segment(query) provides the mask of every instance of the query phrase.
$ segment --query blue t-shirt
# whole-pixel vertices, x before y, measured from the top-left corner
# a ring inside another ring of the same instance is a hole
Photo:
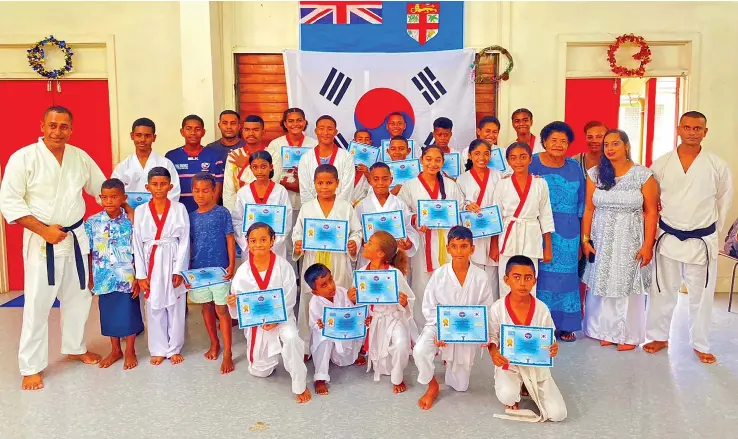
[[[195,210],[189,214],[190,226],[191,269],[215,267],[228,268],[229,260],[227,248],[227,234],[233,234],[233,228],[231,216],[228,210],[222,206],[217,205],[208,212],[200,213]]]
[[[197,205],[194,200],[192,193],[192,177],[196,174],[202,172],[207,172],[213,174],[217,182],[222,183],[223,181],[225,162],[220,151],[216,148],[203,148],[198,156],[192,156],[186,153],[183,146],[165,153],[165,157],[173,163],[178,173],[180,181],[181,193],[179,201],[191,212],[197,209]]]
[[[228,157],[229,153],[245,146],[246,144],[245,140],[240,139],[236,145],[232,146],[226,146],[222,144],[220,139],[206,145],[205,149],[206,148],[212,148],[218,151],[225,163]]]

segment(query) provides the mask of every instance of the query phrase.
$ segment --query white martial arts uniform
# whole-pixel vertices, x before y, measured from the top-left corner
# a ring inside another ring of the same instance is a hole
[[[442,360],[446,361],[445,383],[458,391],[466,391],[468,387],[471,369],[474,363],[474,358],[480,349],[480,345],[474,344],[450,344],[442,348],[436,346],[435,341],[437,334],[437,305],[482,305],[487,307],[489,316],[489,308],[494,302],[491,289],[484,271],[472,263],[469,268],[463,285],[461,285],[450,262],[434,272],[427,286],[423,300],[422,310],[425,315],[426,324],[413,350],[413,356],[418,372],[418,383],[426,385],[433,379],[435,367],[434,359],[439,351]]]
[[[392,383],[398,385],[403,382],[403,376],[404,370],[408,363],[411,350],[411,339],[416,340],[418,336],[418,331],[412,315],[415,296],[400,270],[394,267],[388,267],[384,269],[396,271],[397,275],[399,291],[407,296],[407,304],[404,308],[400,304],[392,305],[370,305],[370,315],[372,319],[371,324],[368,329],[367,371],[374,367],[374,381],[380,381],[380,375],[389,375]],[[361,270],[370,270],[367,263]]]
[[[533,422],[550,420],[555,421],[563,421],[567,416],[567,409],[563,398],[553,379],[550,368],[509,365],[507,370],[500,367],[495,367],[495,391],[498,398],[504,405],[512,406],[520,401],[521,395],[521,387],[524,383],[530,396],[540,410],[540,417],[531,417],[532,413],[528,410],[506,410],[507,416],[494,415],[496,417]],[[499,347],[501,342],[500,338],[501,324],[555,328],[555,326],[547,306],[540,300],[533,298],[534,307],[525,322],[518,321],[513,314],[506,296],[494,303],[490,315],[490,341]]]
[[[270,270],[258,273],[260,280],[257,280],[254,269],[248,261],[239,267],[232,281],[231,290],[233,294],[282,288],[284,294],[287,317],[287,321],[279,324],[268,332],[261,327],[245,328],[244,333],[247,340],[247,352],[248,370],[251,375],[264,378],[270,376],[279,364],[279,356],[281,355],[285,369],[290,375],[292,379],[292,391],[296,394],[302,394],[306,388],[306,378],[307,370],[303,360],[304,346],[303,341],[299,338],[294,313],[294,309],[297,297],[297,287],[294,272],[288,261],[277,254]],[[229,308],[232,317],[236,319],[237,313],[234,308]]]
[[[529,190],[526,198],[525,194],[526,188],[520,188],[520,195],[514,183],[514,176],[502,178],[495,187],[492,204],[498,205],[503,221],[504,229],[498,240],[500,252],[499,265],[500,296],[503,297],[510,292],[510,288],[504,283],[505,267],[510,257],[517,255],[523,255],[531,258],[536,266],[537,272],[538,260],[543,258],[543,234],[555,232],[551,205],[550,203],[548,186],[545,179],[529,174]],[[531,293],[535,296],[535,286]]]
[[[308,311],[312,293],[310,286],[304,280],[305,270],[315,263],[322,263],[330,269],[335,283],[342,288],[350,288],[352,281],[353,264],[357,259],[348,253],[304,251],[301,256],[292,255],[295,261],[302,259],[299,311],[297,318],[300,336],[308,347],[309,339]],[[323,213],[318,200],[316,199],[303,204],[291,236],[294,242],[303,240],[303,227],[305,218],[331,219],[349,221],[349,240],[355,241],[358,250],[361,245],[361,224],[353,208],[348,201],[336,199],[330,214],[326,217]]]
[[[673,312],[677,302],[682,283],[686,285],[688,292],[690,342],[693,348],[702,353],[710,353],[710,347],[708,339],[717,274],[718,246],[718,234],[724,225],[731,205],[733,194],[732,176],[727,163],[714,154],[702,149],[685,174],[676,150],[666,154],[655,161],[651,168],[660,186],[661,221],[671,228],[681,231],[691,231],[706,228],[715,225],[716,231],[700,239],[695,238],[680,241],[677,237],[667,234],[659,227],[655,249],[653,277],[646,324],[646,337],[651,340],[668,341]]]
[[[281,146],[307,147],[313,148],[318,145],[318,141],[313,138],[305,136],[300,143],[294,145],[290,143],[286,135],[273,139],[268,145],[267,150],[274,159],[275,155],[280,157],[280,164],[282,163],[281,152]],[[294,211],[293,220],[295,220],[302,205],[300,194],[296,192],[288,191],[292,207]],[[280,165],[279,169],[275,166],[275,172],[279,177],[279,182],[284,178],[292,179],[292,170],[283,170]],[[314,178],[310,177],[310,182],[312,182]]]
[[[190,257],[189,215],[184,205],[178,202],[172,202],[159,238],[156,237],[158,230],[156,222],[151,212],[150,202],[136,208],[134,218],[134,250],[136,279],[150,279],[150,296],[146,301],[148,341],[149,350],[152,357],[163,357],[170,358],[180,352],[184,342],[185,324],[185,315],[187,304],[185,282],[175,289],[173,285],[173,275],[188,269]],[[154,245],[156,245],[153,268],[149,274],[149,263]],[[158,215],[160,221],[164,215]]]
[[[236,202],[237,194],[240,189],[252,183],[256,179],[250,167],[240,168],[235,165],[229,158],[225,164],[223,190],[223,206],[232,212]],[[272,164],[274,168],[274,176],[270,179],[279,185],[282,165],[281,155],[277,154],[276,156],[272,155]],[[248,155],[248,151],[244,148],[240,148],[236,150]]]
[[[171,176],[171,183],[173,187],[167,195],[170,200],[178,202],[181,191],[179,177],[178,173],[173,163],[165,157],[151,151],[144,167],[142,167],[138,158],[135,153],[130,155],[116,166],[110,178],[118,178],[124,183],[126,192],[148,192],[145,186],[147,183],[149,171],[155,167],[163,167],[167,169]]]
[[[344,149],[334,145],[335,158],[330,163],[338,170],[339,186],[336,192],[337,199],[351,202],[354,188],[355,166],[354,168],[353,156]],[[304,204],[316,198],[317,194],[314,184],[314,173],[316,169],[322,162],[316,158],[318,147],[316,146],[312,152],[303,155],[298,166],[298,175],[299,181],[301,202]]]
[[[314,381],[330,381],[329,370],[330,361],[339,366],[348,366],[353,364],[357,358],[363,343],[362,339],[343,341],[339,341],[323,337],[321,328],[317,326],[317,321],[323,317],[323,311],[325,307],[351,307],[355,305],[349,300],[346,288],[336,286],[336,291],[332,302],[324,297],[314,295],[310,298],[309,307],[310,348],[315,370]]]
[[[247,258],[248,250],[248,245],[247,238],[243,229],[245,206],[247,204],[257,204],[280,205],[286,207],[285,234],[276,236],[273,251],[282,258],[287,258],[287,249],[286,240],[291,235],[293,223],[292,218],[293,213],[289,198],[288,192],[284,187],[277,183],[267,195],[266,202],[257,202],[254,194],[253,183],[239,189],[235,202],[235,206],[231,210],[231,214],[233,223],[234,235],[237,243],[241,249],[244,262]]]
[[[433,229],[423,234],[419,233],[421,238],[417,253],[411,259],[411,285],[416,295],[416,301],[413,316],[418,328],[423,328],[425,324],[422,305],[425,290],[433,271],[452,260],[446,251],[448,230]],[[426,188],[419,176],[405,183],[397,196],[407,205],[414,217],[417,215],[418,200],[441,199],[440,191],[432,194]],[[463,204],[463,195],[456,182],[449,178],[443,176],[446,196],[445,200],[457,200],[460,209]]]
[[[456,182],[464,195],[466,205],[471,203],[475,203],[481,208],[492,206],[495,187],[502,177],[501,172],[494,170],[489,170],[487,178],[478,183],[471,170],[460,175]],[[499,285],[498,264],[489,257],[491,237],[474,238],[475,251],[471,258],[472,262],[481,268],[487,273],[490,284],[493,289],[493,295],[495,300],[499,299]]]
[[[82,196],[82,190],[97,198],[105,178],[101,170],[85,151],[66,144],[61,165],[40,137],[38,142],[21,148],[10,156],[0,191],[0,210],[9,224],[15,224],[18,219],[30,215],[45,224],[67,227],[80,223],[63,241],[53,246],[54,284],[49,286],[46,244],[43,238],[27,229],[23,230],[24,294],[25,300],[18,358],[20,373],[25,376],[33,375],[45,369],[48,364],[48,316],[55,298],[59,298],[61,305],[62,327],[62,354],[71,355],[84,354],[87,350],[84,340],[84,329],[89,313],[92,297],[87,287],[89,241],[81,221],[85,213],[85,202]],[[79,245],[84,279],[81,287],[75,256],[74,241],[75,234]]]
[[[351,201],[353,206],[357,205],[366,198],[371,188],[367,180],[366,176],[362,174],[360,179],[358,183],[354,184],[351,192]]]
[[[532,130],[531,134],[533,138],[533,144],[529,145],[532,150],[532,154],[535,154],[546,151],[543,147],[542,141],[538,135],[534,135]],[[505,146],[505,150],[510,144],[518,142],[517,137],[513,137]]]

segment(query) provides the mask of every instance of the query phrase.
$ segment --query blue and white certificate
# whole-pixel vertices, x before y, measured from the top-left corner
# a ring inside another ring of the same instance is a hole
[[[404,214],[402,210],[394,210],[385,212],[367,213],[362,214],[362,223],[365,241],[368,241],[371,236],[378,230],[389,232],[395,239],[402,239],[406,238],[406,232],[404,218]]]
[[[351,141],[349,145],[348,152],[353,156],[354,166],[363,165],[370,167],[379,160],[380,149],[372,146],[363,144],[353,141]]]
[[[323,313],[323,324],[322,335],[327,338],[338,340],[349,340],[362,339],[366,337],[366,328],[365,321],[367,317],[367,305],[343,308],[325,307]]]
[[[393,270],[356,270],[354,273],[354,285],[357,289],[356,298],[357,304],[397,304],[399,301],[399,287],[397,275],[397,271]]]
[[[391,157],[387,151],[390,147],[391,139],[382,139],[381,142],[381,161],[388,163],[392,161]],[[412,139],[407,139],[410,152],[406,157],[415,157],[415,141]]]
[[[473,238],[479,238],[497,235],[501,234],[503,230],[503,224],[497,204],[489,207],[482,208],[480,212],[476,213],[468,211],[460,212],[461,224],[472,231]]]
[[[500,336],[500,353],[509,360],[510,364],[525,366],[542,367],[553,367],[553,358],[551,358],[549,349],[554,339],[554,329],[541,327],[523,326],[510,325],[502,324]]]
[[[282,168],[288,170],[293,169],[298,167],[301,158],[304,154],[309,152],[313,150],[313,148],[305,147],[301,147],[281,146]]]
[[[303,218],[303,239],[302,246],[303,250],[312,251],[343,252],[347,252],[347,247],[349,231],[348,221],[324,219]]]
[[[455,200],[418,200],[417,217],[418,227],[424,226],[435,229],[449,229],[459,224],[459,215],[458,202]]]
[[[131,208],[135,210],[139,206],[150,201],[152,196],[150,192],[126,192],[127,197],[127,202]]]
[[[221,267],[210,267],[208,268],[193,269],[180,272],[183,277],[189,286],[190,290],[228,282],[222,278],[226,275],[226,271]]]
[[[391,188],[393,188],[398,185],[402,185],[416,177],[420,174],[421,167],[419,159],[409,159],[411,160],[406,160],[390,162],[386,162],[390,169],[393,179]]]
[[[461,173],[460,153],[456,152],[444,154],[444,163],[442,169],[442,171],[446,173],[447,176],[453,178],[457,178]]]
[[[244,208],[243,230],[244,234],[253,223],[260,222],[268,224],[274,231],[278,235],[285,235],[286,207],[281,205],[251,204],[246,204]]]
[[[287,321],[287,314],[283,290],[282,288],[268,290],[249,292],[244,292],[236,294],[239,326],[241,329],[271,323],[279,323]]]
[[[488,343],[487,306],[449,306],[437,305],[437,336],[438,340],[448,343],[471,343],[484,344]]]
[[[504,173],[508,169],[504,158],[502,149],[498,147],[495,147],[491,149],[490,161],[488,165],[488,168],[497,170]]]

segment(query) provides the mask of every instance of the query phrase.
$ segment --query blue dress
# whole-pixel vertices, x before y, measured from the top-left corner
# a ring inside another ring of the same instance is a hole
[[[578,255],[580,244],[581,219],[584,211],[586,187],[584,178],[579,164],[571,158],[567,158],[563,167],[554,168],[543,165],[538,154],[533,157],[529,170],[531,174],[543,177],[548,184],[555,227],[555,231],[551,236],[553,255],[551,263],[540,263],[536,297],[545,303],[549,308],[557,330],[569,332],[581,330],[582,324],[582,313],[578,269]]]

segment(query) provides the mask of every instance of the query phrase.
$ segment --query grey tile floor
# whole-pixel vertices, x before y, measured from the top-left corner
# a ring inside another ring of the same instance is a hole
[[[726,313],[727,298],[723,295],[715,301],[713,333],[714,351],[720,361],[711,367],[700,364],[687,344],[685,296],[681,298],[672,329],[673,342],[669,350],[652,357],[639,350],[621,353],[588,339],[562,345],[553,373],[567,403],[569,418],[561,423],[530,424],[494,419],[492,415],[504,410],[493,394],[493,368],[487,356],[476,362],[468,392],[458,393],[442,385],[441,396],[432,410],[424,413],[415,405],[424,388],[415,382],[417,372],[411,361],[406,371],[407,393],[393,396],[387,376],[377,383],[359,367],[333,369],[329,396],[314,396],[310,403],[298,406],[290,392],[289,377],[282,368],[266,379],[253,378],[246,372],[244,339],[238,330],[235,335],[236,372],[222,377],[219,372],[219,362],[205,361],[203,354],[209,345],[197,306],[190,306],[183,365],[173,366],[167,362],[157,368],[149,365],[145,337],[138,337],[139,368],[123,372],[121,362],[106,370],[65,361],[60,354],[59,309],[50,312],[50,365],[45,374],[46,389],[36,392],[21,392],[16,357],[22,309],[0,307],[0,438],[221,438],[281,438],[307,436],[358,438],[512,437],[541,438],[735,438],[738,418],[738,315]],[[108,341],[99,335],[98,307],[95,302],[87,327],[89,349],[105,354],[109,351]],[[439,364],[436,375],[442,383],[443,369]],[[0,296],[0,304],[15,296]],[[313,367],[309,364],[308,371],[310,382]]]

